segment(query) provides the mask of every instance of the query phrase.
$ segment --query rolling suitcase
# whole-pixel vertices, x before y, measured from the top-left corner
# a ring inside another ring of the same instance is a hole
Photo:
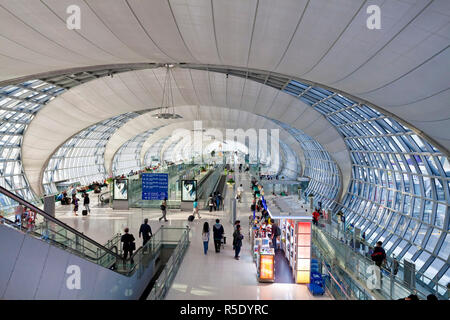
[[[89,213],[88,212],[87,210],[82,210],[82,215],[85,216]]]
[[[188,221],[191,222],[195,219],[194,215],[190,215],[188,218]]]

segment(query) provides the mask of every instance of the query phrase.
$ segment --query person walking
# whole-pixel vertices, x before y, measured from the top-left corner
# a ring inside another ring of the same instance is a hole
[[[371,258],[380,269],[380,286],[382,286],[382,281],[383,277],[382,266],[383,264],[386,260],[386,255],[385,251],[382,247],[382,243],[383,242],[379,241],[377,242],[372,254],[371,253]]]
[[[239,184],[241,185],[237,188],[238,202],[241,203],[242,198],[242,194],[244,190],[242,184]]]
[[[79,208],[79,199],[75,196],[77,195],[75,195],[72,200],[73,206],[73,211],[75,216],[78,216],[77,212]]]
[[[90,213],[90,206],[89,208],[90,200],[89,195],[86,193],[84,193],[84,195],[83,204],[88,213]]]
[[[123,255],[124,263],[128,256],[129,255],[131,259],[133,252],[136,248],[135,243],[134,244],[135,239],[133,235],[129,233],[129,229],[127,226],[124,230],[125,234],[121,236],[121,242],[123,242],[123,247],[124,257]],[[134,264],[134,262],[132,258],[130,263]]]
[[[193,212],[194,218],[196,214],[200,220],[201,218],[201,217],[199,213],[198,203],[198,199],[196,198],[193,203]]]
[[[152,236],[152,231],[151,227],[148,223],[148,218],[146,218],[145,217],[143,225],[142,223],[139,230],[139,237],[140,239],[142,234],[143,242],[142,246],[144,247],[148,241],[149,241]]]
[[[71,192],[72,198],[76,197],[77,191],[75,184],[74,186],[73,184]]]
[[[217,211],[217,194],[218,193],[214,192],[213,197],[213,205],[214,211]]]
[[[393,259],[391,269],[392,269],[391,271],[394,277],[397,275],[399,268],[399,263],[394,253],[392,256]]]
[[[364,254],[365,252],[365,245],[366,235],[364,231],[361,237],[362,241],[361,242],[361,248]]]
[[[213,212],[212,211],[214,205],[214,202],[212,194],[211,193],[208,199],[209,212]]]
[[[219,191],[216,196],[216,204],[217,210],[218,212],[221,208],[221,195]]]
[[[162,221],[160,220],[164,218],[164,221],[167,222],[168,220],[166,219],[167,205],[167,198],[164,198],[164,199],[161,204],[160,206],[161,212],[162,210],[162,215],[159,219],[158,221]]]
[[[220,248],[222,239],[224,233],[224,229],[219,219],[216,219],[216,222],[214,226],[213,227],[213,233],[215,248],[215,252],[218,253],[220,252]]]
[[[313,224],[317,226],[318,225],[319,217],[320,219],[320,214],[317,209],[316,207],[316,209],[313,213],[312,216],[313,214]]]
[[[382,242],[380,241],[378,241],[371,256],[372,260],[374,261],[377,266],[381,268],[381,267],[383,263],[386,259],[386,255],[385,251],[382,247]]]
[[[271,233],[273,248],[275,253],[277,249],[277,239],[281,234],[281,233],[280,229],[276,223],[273,223],[272,226],[272,233]]]
[[[204,249],[204,253],[206,256],[208,249],[209,239],[210,235],[210,231],[208,222],[205,222],[203,226],[202,237],[203,245]]]
[[[241,227],[240,225],[236,225],[236,229],[233,234],[233,248],[235,251],[235,257],[233,257],[237,260],[239,260],[239,255],[242,245],[242,239],[245,237],[241,234],[240,229],[241,231]]]

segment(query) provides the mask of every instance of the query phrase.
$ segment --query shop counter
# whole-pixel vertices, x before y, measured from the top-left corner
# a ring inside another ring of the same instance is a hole
[[[257,263],[257,276],[259,282],[274,282],[275,278],[275,254],[273,248],[262,248],[258,254]]]

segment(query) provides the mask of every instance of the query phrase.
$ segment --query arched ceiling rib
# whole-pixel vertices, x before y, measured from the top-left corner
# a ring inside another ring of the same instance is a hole
[[[47,160],[60,144],[72,136],[90,125],[122,113],[158,107],[161,99],[161,86],[164,76],[164,68],[135,71],[117,74],[113,77],[100,78],[73,88],[45,106],[31,123],[24,136],[23,149],[23,165],[32,188],[39,193],[40,173]],[[340,165],[344,176],[350,175],[350,161],[346,145],[339,134],[324,117],[301,101],[278,90],[249,80],[223,74],[208,72],[199,70],[175,69],[174,76],[177,86],[174,91],[174,102],[176,106],[188,105],[193,103],[197,105],[205,104],[250,112],[285,122],[318,140],[333,156]],[[152,119],[158,125],[165,125],[167,121]],[[206,112],[201,118],[208,119],[210,114]],[[302,116],[288,118],[286,114]]]
[[[304,161],[304,157],[303,152],[296,140],[282,128],[267,119],[251,114],[245,115],[245,112],[234,110],[226,110],[227,118],[220,116],[224,108],[210,107],[202,107],[212,110],[211,114],[207,120],[202,121],[202,125],[203,129],[214,128],[220,129],[225,140],[226,136],[225,129],[245,129],[254,128],[255,130],[262,129],[279,129],[280,140],[284,141],[297,155],[299,159]],[[126,142],[150,128],[144,124],[151,118],[151,114],[146,114],[135,119],[137,120],[125,125],[114,134],[108,142],[105,153],[105,163],[106,171],[109,172],[111,168],[111,164],[118,149]],[[181,119],[172,121],[172,123],[157,130],[144,141],[140,153],[141,162],[143,165],[145,155],[150,147],[162,138],[172,136],[177,129],[181,129],[194,130],[194,119],[190,110],[195,110],[197,106],[176,107],[176,112],[185,116]]]
[[[285,132],[285,130],[267,119],[245,111],[225,108],[200,106],[184,106],[175,108],[175,112],[184,118],[176,120],[170,120],[168,125],[157,131],[144,142],[141,154],[141,163],[148,148],[159,139],[165,136],[169,136],[182,125],[186,124],[190,131],[193,128],[195,120],[202,120],[201,126],[206,129],[205,125],[213,125],[212,128],[223,128],[236,129],[241,128],[245,130],[252,128],[256,130],[261,129],[276,129],[280,130],[280,138],[287,143],[296,146],[301,158],[302,153],[295,139]],[[149,129],[156,120],[153,116],[156,112],[150,112],[137,118],[121,127],[109,140],[105,152],[105,163],[106,171],[109,172],[112,159],[120,146],[133,137]],[[214,122],[207,122],[203,120],[214,120]],[[224,132],[222,137],[226,138]]]
[[[138,0],[116,1],[113,8],[107,1],[57,0],[30,1],[29,0],[3,1],[0,5],[0,81],[46,72],[104,64],[172,62],[211,64],[265,70],[311,81],[348,93],[377,105],[405,120],[424,132],[450,151],[450,110],[448,106],[450,85],[450,70],[447,66],[450,56],[450,2],[446,0],[403,1],[393,0],[379,3],[382,14],[382,29],[373,31],[366,27],[368,1],[352,0],[331,1],[327,0],[289,0],[278,2],[268,0],[190,1],[181,0],[161,1],[142,1]],[[69,30],[66,26],[68,5],[80,5],[82,15],[81,30]]]

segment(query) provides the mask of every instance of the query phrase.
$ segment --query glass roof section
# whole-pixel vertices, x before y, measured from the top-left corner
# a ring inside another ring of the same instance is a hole
[[[144,143],[148,138],[152,134],[161,127],[156,127],[158,128],[153,128],[142,133],[129,140],[124,144],[120,148],[114,156],[112,170],[114,176],[118,175],[127,174],[131,171],[138,171],[143,168],[140,157],[140,152]]]
[[[37,200],[31,191],[27,180],[24,175],[21,159],[21,148],[24,132],[39,110],[46,104],[62,93],[66,91],[65,89],[41,80],[32,80],[17,84],[0,87],[0,185],[17,194],[21,197],[37,204]],[[7,198],[0,195],[0,208],[6,211],[10,210],[14,204]]]
[[[43,183],[46,194],[57,193],[56,185],[61,182],[68,183],[80,182],[81,185],[87,185],[95,181],[101,181],[106,179],[107,175],[104,164],[104,156],[106,145],[111,136],[123,125],[130,120],[138,116],[138,113],[126,113],[101,122],[87,128],[75,136],[64,143],[52,156],[44,172]]]

